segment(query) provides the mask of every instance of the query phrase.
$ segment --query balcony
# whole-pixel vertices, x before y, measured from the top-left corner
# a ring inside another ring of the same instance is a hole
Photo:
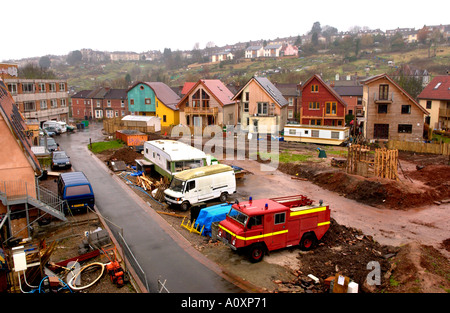
[[[61,107],[59,108],[54,108],[42,110],[29,110],[24,112],[23,114],[25,118],[30,119],[34,118],[36,119],[40,119],[45,117],[49,117],[55,115],[68,114],[70,108],[66,107]]]
[[[443,109],[439,109],[439,117],[449,118],[450,116],[450,108],[445,109],[445,108]]]
[[[376,92],[374,94],[374,102],[378,104],[388,104],[393,103],[394,99],[394,94],[393,92],[389,94],[380,94]]]
[[[185,114],[189,114],[206,115],[217,115],[218,113],[218,108],[216,107],[185,107],[185,111],[184,109]]]

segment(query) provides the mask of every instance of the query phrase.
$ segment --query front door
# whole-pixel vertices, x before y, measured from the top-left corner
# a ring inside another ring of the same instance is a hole
[[[389,124],[374,124],[374,139],[389,139]]]

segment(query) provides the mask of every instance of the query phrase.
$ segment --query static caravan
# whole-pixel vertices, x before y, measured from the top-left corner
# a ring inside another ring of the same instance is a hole
[[[289,125],[289,124],[284,127],[284,141],[292,141],[308,143],[312,143],[332,145],[339,145],[348,139],[350,127],[319,126],[309,125]]]
[[[207,161],[208,157],[203,151],[179,141],[169,140],[154,140],[144,142],[144,161],[150,162],[154,167],[157,172],[163,176],[167,177],[171,180],[176,173],[186,170],[209,165]]]

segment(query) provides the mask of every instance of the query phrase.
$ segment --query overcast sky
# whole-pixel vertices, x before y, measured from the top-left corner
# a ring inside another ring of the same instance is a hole
[[[87,48],[100,51],[126,51],[143,52],[151,50],[192,50],[196,42],[203,49],[209,41],[218,46],[262,39],[270,40],[282,37],[302,35],[310,31],[314,22],[320,22],[321,26],[329,25],[335,27],[340,31],[347,31],[353,26],[366,26],[372,29],[414,28],[419,29],[426,25],[450,24],[450,6],[446,0],[436,0],[431,2],[395,0],[360,1],[354,0],[327,0],[317,1],[285,0],[225,0],[221,1],[201,0],[132,0],[125,1],[109,0],[79,0],[73,1],[49,0],[24,0],[20,1],[5,1],[1,4],[0,24],[2,28],[2,41],[0,45],[0,62],[9,60],[48,55],[65,55],[72,51]]]

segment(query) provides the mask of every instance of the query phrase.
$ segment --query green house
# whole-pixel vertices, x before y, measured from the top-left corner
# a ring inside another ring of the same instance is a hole
[[[128,110],[136,115],[155,115],[156,109],[156,103],[157,99],[154,91],[149,85],[144,82],[138,82],[131,87],[127,90],[128,104]]]

